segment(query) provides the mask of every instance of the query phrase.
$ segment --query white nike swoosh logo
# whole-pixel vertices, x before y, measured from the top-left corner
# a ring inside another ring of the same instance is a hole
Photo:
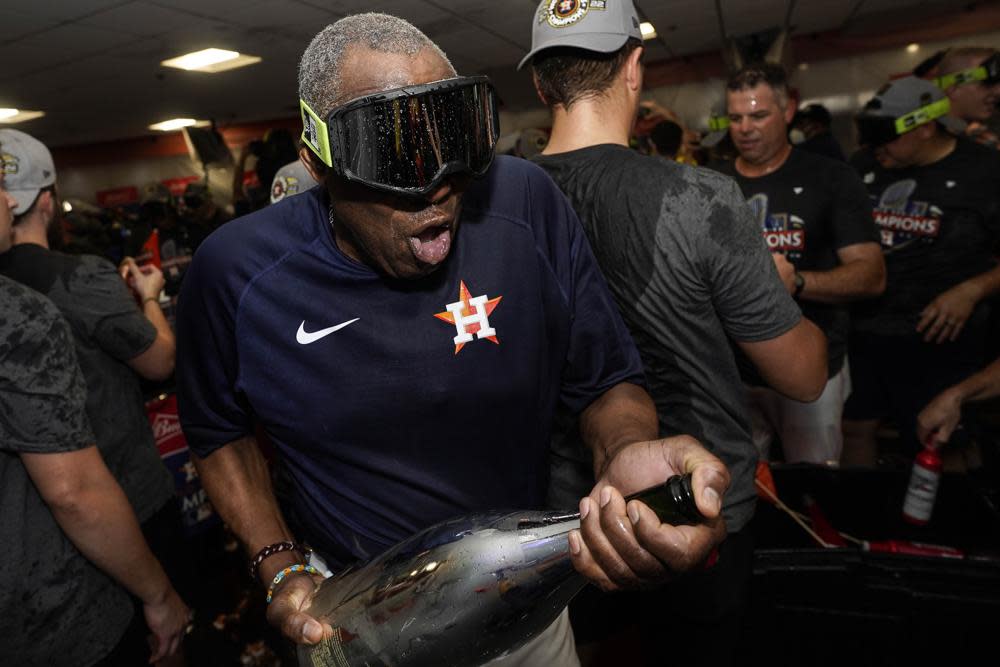
[[[355,318],[338,325],[312,332],[306,332],[304,328],[305,320],[301,323],[296,335],[297,342],[302,345],[307,345],[317,341],[359,320],[361,318]]]

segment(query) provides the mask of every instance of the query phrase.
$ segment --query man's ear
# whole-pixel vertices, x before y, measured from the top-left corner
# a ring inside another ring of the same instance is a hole
[[[798,108],[798,100],[790,96],[789,95],[784,114],[784,119],[787,125],[791,125]]]
[[[630,90],[636,92],[640,91],[642,87],[643,77],[641,58],[645,49],[641,46],[632,50],[627,59],[624,66],[625,80]]]
[[[533,67],[532,68],[532,78],[536,94],[543,105],[547,107],[549,105],[541,89],[539,80],[538,76]]]
[[[299,150],[299,160],[317,183],[324,183],[328,168],[308,147],[302,146]]]

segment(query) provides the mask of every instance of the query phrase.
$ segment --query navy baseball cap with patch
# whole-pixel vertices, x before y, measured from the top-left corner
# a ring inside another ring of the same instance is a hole
[[[21,215],[31,208],[42,189],[55,184],[56,174],[52,157],[47,147],[32,136],[18,130],[10,129],[0,129],[0,159],[3,167],[5,188],[18,204],[13,214]]]
[[[542,0],[533,18],[532,40],[531,49],[518,65],[518,69],[524,67],[534,55],[543,50],[554,47],[573,47],[601,53],[611,53],[621,48],[629,38],[642,39],[639,19],[632,0]]]

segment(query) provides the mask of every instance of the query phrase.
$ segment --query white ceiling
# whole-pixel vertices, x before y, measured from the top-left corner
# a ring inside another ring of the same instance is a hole
[[[294,116],[297,112],[296,69],[298,58],[312,36],[327,24],[347,14],[363,11],[381,11],[404,17],[419,27],[443,48],[462,74],[487,73],[493,78],[508,109],[517,110],[535,105],[527,73],[514,73],[514,65],[529,48],[531,19],[538,0],[74,0],[48,1],[0,0],[0,106],[45,111],[47,116],[18,126],[54,146],[84,143],[144,135],[148,124],[177,116],[214,119],[221,124]],[[640,13],[657,27],[661,38],[647,43],[647,62],[720,48],[719,5],[727,35],[739,36],[781,25],[791,1],[794,35],[855,26],[897,16],[908,17],[946,5],[960,8],[970,1],[916,0],[639,0]],[[262,64],[211,76],[160,67],[163,59],[211,46],[262,56]]]

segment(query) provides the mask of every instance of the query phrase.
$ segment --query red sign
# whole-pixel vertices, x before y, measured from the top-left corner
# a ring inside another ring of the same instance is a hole
[[[178,411],[176,395],[170,394],[146,404],[147,415],[153,432],[157,448],[165,465],[173,474],[176,493],[180,501],[183,523],[188,534],[192,534],[205,527],[213,524],[218,518],[201,484],[196,468],[191,460],[187,442],[181,428]]]
[[[160,182],[169,189],[172,196],[178,197],[183,195],[188,184],[202,180],[200,176],[192,175],[194,176],[188,176],[166,179],[165,179]]]
[[[113,208],[130,204],[137,203],[139,199],[138,189],[134,186],[126,186],[96,192],[96,201],[99,206],[105,208]]]

